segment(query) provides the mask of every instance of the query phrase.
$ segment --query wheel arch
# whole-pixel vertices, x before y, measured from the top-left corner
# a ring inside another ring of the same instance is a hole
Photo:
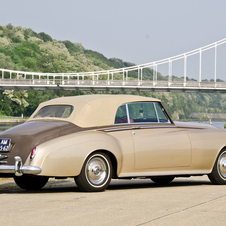
[[[220,154],[223,150],[226,150],[226,145],[224,146],[222,146],[216,153],[216,155],[214,159],[213,164],[212,163],[210,174],[212,172],[214,167],[215,163],[217,160]]]
[[[210,174],[208,174],[208,176],[211,182],[216,185],[226,185],[226,169],[225,165],[226,161],[226,147],[225,147],[221,149],[217,156],[215,160],[214,165],[212,169]]]
[[[118,163],[115,155],[111,152],[107,150],[101,149],[97,149],[99,150],[96,150],[92,152],[87,156],[85,160],[91,155],[97,152],[102,152],[108,155],[111,161],[112,165],[112,172],[113,170],[112,174],[112,178],[117,178]]]

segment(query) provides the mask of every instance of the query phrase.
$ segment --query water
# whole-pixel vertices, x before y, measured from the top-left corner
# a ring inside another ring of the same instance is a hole
[[[20,123],[0,123],[0,133],[8,129],[17,125],[22,124]]]
[[[212,125],[214,125],[218,127],[219,128],[224,129],[224,123],[226,122],[222,121],[212,121]],[[190,121],[187,123],[191,122],[189,123],[197,123],[210,124],[210,122],[208,121],[199,122],[197,121]]]
[[[1,123],[0,126],[0,133],[8,129],[17,125],[22,124],[20,123]],[[212,125],[216,125],[218,127],[223,129],[224,127],[224,122],[220,121],[212,121]],[[186,122],[189,123],[198,123],[198,121],[192,121],[190,122]],[[201,123],[208,124],[209,124],[209,121],[204,121]]]
[[[226,122],[212,122],[212,125],[215,125],[219,127],[220,128],[224,129],[224,123]]]

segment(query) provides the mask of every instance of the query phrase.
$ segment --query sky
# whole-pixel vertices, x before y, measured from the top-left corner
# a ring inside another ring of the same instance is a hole
[[[86,49],[90,49],[101,53],[108,58],[114,57],[137,64],[142,64],[166,58],[192,50],[220,40],[226,37],[226,0],[63,0],[41,0],[37,1],[31,0],[0,0],[1,11],[0,16],[0,25],[6,25],[10,23],[14,26],[19,26],[30,28],[36,32],[44,32],[50,35],[53,39],[60,40],[68,40],[72,42],[81,43]],[[223,68],[221,73],[226,72],[226,68]],[[207,59],[211,59],[210,55]]]

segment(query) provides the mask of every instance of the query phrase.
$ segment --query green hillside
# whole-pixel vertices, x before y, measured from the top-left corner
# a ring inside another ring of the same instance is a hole
[[[79,72],[103,70],[132,66],[136,65],[116,58],[106,58],[103,54],[90,50],[86,49],[79,43],[73,43],[70,41],[57,41],[47,34],[43,32],[37,33],[31,29],[17,27],[10,24],[4,26],[0,26],[0,68],[27,71],[56,73],[67,72]],[[182,93],[156,93],[144,92],[140,93],[134,92],[130,94],[150,96],[161,99],[166,107],[171,116],[175,119],[191,119],[191,113],[226,113],[226,95],[222,94]],[[90,94],[91,92],[65,91],[18,91],[2,90],[0,93],[0,115],[5,115],[18,116],[22,114],[29,117],[39,103],[59,96],[79,95]],[[149,69],[143,69],[143,79],[153,79],[153,70]],[[167,80],[167,78],[158,73],[158,80]],[[133,72],[128,76],[132,79],[137,77],[137,73]],[[174,77],[175,80],[181,80],[181,78]],[[117,92],[105,92],[108,93],[119,93]],[[101,93],[99,92],[92,92],[93,93]]]

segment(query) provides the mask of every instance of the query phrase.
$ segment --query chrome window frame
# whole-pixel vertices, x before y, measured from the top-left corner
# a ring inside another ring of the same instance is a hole
[[[124,105],[126,106],[127,122],[128,123],[115,123],[115,119],[114,121],[114,125],[120,125],[137,124],[158,124],[165,123],[172,124],[171,120],[170,119],[166,113],[164,113],[168,120],[167,122],[160,122],[156,107],[156,104],[159,104],[159,102],[145,101],[144,102],[140,101],[138,102],[132,102],[123,104],[118,107],[118,108]],[[157,119],[158,122],[135,122],[131,123],[130,120],[129,110],[128,106],[129,104],[133,104],[135,103],[153,103],[155,112]],[[162,105],[159,107],[163,108],[165,112],[165,110]]]
[[[153,102],[154,107],[156,116],[158,121],[158,123],[160,123],[158,113],[157,115],[156,102]]]
[[[127,119],[127,123],[125,124],[130,124],[130,117],[129,113],[128,104],[126,102],[125,106],[126,105]]]

